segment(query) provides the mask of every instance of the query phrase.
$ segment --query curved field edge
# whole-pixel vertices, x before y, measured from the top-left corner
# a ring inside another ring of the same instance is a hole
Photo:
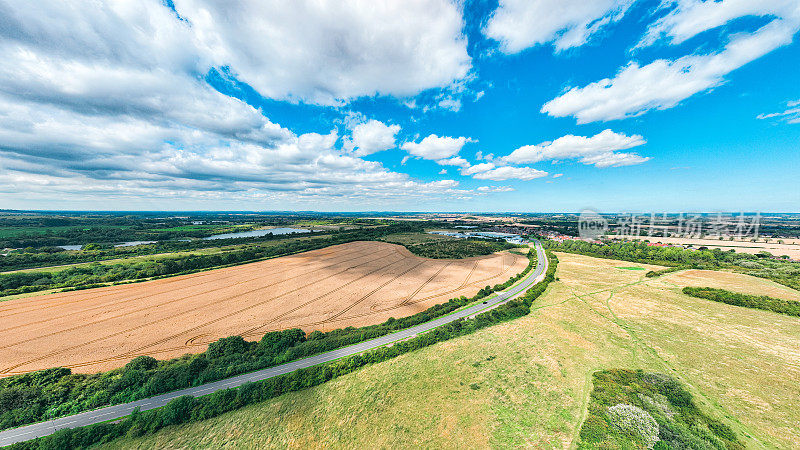
[[[419,230],[419,226],[408,224],[394,224],[384,226],[339,232],[328,235],[307,237],[249,238],[233,239],[241,245],[230,245],[231,242],[221,243],[216,247],[197,249],[172,257],[168,255],[156,255],[126,259],[119,262],[103,261],[96,263],[82,263],[64,268],[58,267],[0,274],[0,301],[9,296],[55,289],[88,289],[118,284],[128,284],[234,266],[275,258],[360,240],[377,240],[382,237],[402,231]]]
[[[520,281],[536,264],[536,252],[528,254],[529,264],[523,271],[503,283],[483,288],[472,298],[462,296],[433,306],[419,313],[404,318],[390,319],[381,324],[356,328],[350,327],[325,333],[316,331],[307,338],[300,330],[266,333],[259,343],[246,341],[238,337],[225,338],[211,344],[208,352],[164,361],[157,361],[150,357],[140,357],[123,368],[93,375],[70,374],[69,369],[53,369],[0,379],[0,391],[4,392],[0,417],[1,428],[10,428],[50,418],[58,417],[113,404],[123,403],[289,362],[377,337],[443,316],[483,299],[495,291],[503,290]]]
[[[246,384],[236,389],[227,389],[197,398],[188,396],[180,397],[161,408],[140,413],[136,412],[123,420],[112,423],[103,423],[81,428],[61,430],[49,436],[11,446],[17,448],[81,447],[109,440],[125,434],[139,435],[151,433],[166,426],[211,418],[246,405],[272,398],[287,392],[291,392],[318,385],[338,376],[349,373],[363,366],[391,359],[403,354],[459,336],[467,335],[483,328],[529,314],[532,302],[541,295],[554,278],[557,260],[554,256],[548,255],[551,264],[544,276],[543,281],[531,287],[522,296],[467,319],[460,319],[435,328],[416,337],[329,363],[311,367],[280,376]],[[507,285],[514,284],[511,279]]]
[[[558,278],[535,303],[531,314],[367,367],[313,388],[288,394],[201,422],[167,427],[150,436],[126,436],[101,448],[230,448],[387,447],[476,448],[498,447],[575,448],[592,388],[592,373],[616,367],[666,373],[680,381],[696,400],[699,410],[730,427],[747,448],[797,448],[794,425],[800,420],[800,410],[792,393],[800,389],[800,377],[790,355],[777,355],[789,343],[800,349],[800,327],[795,319],[764,311],[744,310],[738,315],[732,312],[743,309],[682,295],[678,286],[644,278],[641,272],[617,270],[618,262],[559,252]],[[666,334],[674,325],[671,317],[680,311],[679,320],[696,323]],[[756,288],[769,281],[740,275],[739,282]],[[778,322],[779,331],[766,324]],[[675,333],[683,337],[671,343]]]

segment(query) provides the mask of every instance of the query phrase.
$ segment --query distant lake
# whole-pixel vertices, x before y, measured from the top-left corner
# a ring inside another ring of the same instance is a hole
[[[115,244],[114,247],[122,247],[133,246],[151,244],[157,243],[157,241],[128,241],[130,242],[126,242]]]
[[[129,241],[115,244],[114,247],[124,247],[142,245],[157,243],[157,241]],[[84,245],[62,245],[57,247],[59,247],[65,250],[81,250]]]
[[[262,229],[249,231],[219,234],[201,238],[205,240],[228,239],[232,238],[253,237],[257,237],[264,236],[268,234],[278,235],[282,235],[296,233],[308,233],[312,231],[323,231],[321,230],[314,230],[294,228],[288,228],[284,227],[282,228]]]

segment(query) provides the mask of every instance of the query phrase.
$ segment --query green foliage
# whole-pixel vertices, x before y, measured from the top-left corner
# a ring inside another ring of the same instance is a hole
[[[158,364],[158,360],[152,357],[143,355],[136,358],[130,361],[125,367],[125,371],[139,370],[143,371],[155,369]]]
[[[708,287],[684,287],[682,293],[695,297],[724,303],[732,305],[764,310],[771,311],[792,316],[800,317],[800,302],[780,299],[767,296],[759,296],[737,293],[721,289],[717,289]]]
[[[273,366],[360,342],[423,323],[450,313],[460,308],[510,286],[530,271],[536,263],[533,252],[529,264],[523,272],[494,287],[487,286],[471,298],[463,297],[455,298],[414,315],[398,319],[391,318],[382,324],[357,328],[350,327],[325,333],[316,331],[307,338],[301,329],[293,329],[267,333],[258,343],[246,341],[239,336],[226,337],[210,344],[207,352],[167,361],[159,361],[147,356],[138,357],[121,369],[93,375],[72,374],[68,369],[54,369],[0,379],[0,393],[10,389],[22,389],[13,399],[9,398],[4,407],[0,398],[0,430],[48,418],[47,413],[55,417],[111,404],[122,403]],[[506,320],[526,314],[530,307],[519,309],[518,302],[510,302],[493,310],[492,320]],[[535,289],[544,290],[538,284]],[[550,277],[555,269],[551,266]]]
[[[597,372],[593,376],[593,388],[586,418],[580,430],[579,449],[617,449],[640,448],[667,449],[693,448],[698,449],[726,449],[731,450],[744,448],[734,432],[723,423],[704,414],[695,404],[690,393],[683,388],[679,382],[667,375],[620,369],[613,369]]]
[[[800,291],[800,263],[785,260],[764,258],[759,256],[717,249],[707,250],[691,250],[674,247],[649,246],[643,242],[611,242],[599,244],[576,240],[568,240],[561,243],[546,240],[542,243],[549,249],[598,257],[658,265],[670,266],[670,269],[649,272],[645,276],[652,277],[661,275],[674,271],[689,268],[718,270],[719,269],[733,270],[737,272],[768,279]]]
[[[677,266],[673,267],[670,267],[663,269],[652,271],[654,270],[648,271],[645,275],[646,277],[651,278],[660,276],[675,272],[677,271],[686,269],[688,267]]]
[[[95,264],[43,271],[10,273],[0,275],[0,295],[9,295],[55,288],[76,287],[93,287],[101,284],[129,280],[135,280],[189,273],[210,268],[233,265],[323,248],[333,245],[362,240],[373,240],[385,235],[401,231],[421,229],[418,224],[410,223],[395,224],[336,233],[330,236],[313,239],[285,239],[273,245],[265,246],[244,246],[230,251],[211,254],[192,254],[176,258],[164,258],[112,264]]]
[[[405,246],[414,254],[422,257],[438,259],[458,259],[476,256],[487,255],[492,253],[517,247],[516,245],[504,242],[476,239],[449,239]]]
[[[553,279],[558,261],[553,254],[548,254],[550,264],[543,283],[539,283],[527,291],[521,301],[514,300],[469,319],[451,322],[409,340],[397,342],[389,347],[383,347],[325,364],[299,370],[286,375],[246,384],[237,389],[226,389],[199,398],[181,397],[174,400],[165,407],[144,412],[137,411],[117,423],[105,423],[73,429],[64,429],[46,437],[12,445],[11,449],[79,448],[110,441],[124,435],[138,436],[156,431],[166,426],[207,419],[250,404],[261,402],[285,393],[321,384],[331,379],[351,372],[365,365],[384,361],[408,352],[459,336],[465,335],[494,324],[527,314],[533,301],[542,293]],[[286,336],[271,336],[267,342],[287,342],[297,335],[296,330],[285,330]],[[330,334],[325,333],[313,334],[303,343],[325,341]],[[382,326],[392,326],[401,320],[388,320]],[[336,332],[348,333],[347,329]],[[297,345],[288,349],[296,349]]]
[[[248,351],[251,346],[249,342],[245,341],[241,336],[231,336],[229,337],[223,338],[209,344],[206,354],[207,358],[219,358],[229,356],[242,354]]]

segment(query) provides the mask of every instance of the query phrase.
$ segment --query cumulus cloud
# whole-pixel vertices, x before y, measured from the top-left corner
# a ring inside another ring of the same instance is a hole
[[[425,0],[401,7],[393,3],[364,7],[358,2],[295,2],[277,7],[271,3],[246,2],[222,12],[220,3],[185,0],[175,1],[176,13],[157,0],[99,3],[88,7],[74,2],[41,0],[33,9],[28,2],[9,0],[0,5],[0,134],[0,191],[21,198],[38,193],[43,198],[85,198],[89,195],[124,198],[135,196],[266,200],[334,198],[399,198],[433,193],[458,196],[469,195],[452,180],[424,183],[358,157],[393,146],[399,126],[370,121],[351,129],[352,153],[337,148],[337,132],[297,134],[275,123],[247,103],[220,93],[203,79],[215,67],[248,83],[266,97],[322,104],[339,104],[362,95],[412,95],[424,89],[449,86],[463,79],[470,67],[459,8],[444,0]]]
[[[513,54],[533,46],[552,42],[556,50],[559,51],[583,45],[606,25],[620,20],[635,0],[501,0],[499,6],[487,23],[483,31],[486,36],[499,42],[501,51],[507,54]]]
[[[465,159],[459,156],[448,158],[435,161],[440,165],[452,166],[465,167],[469,167],[470,163]]]
[[[618,150],[625,150],[645,144],[645,139],[639,135],[627,135],[607,129],[591,137],[570,135],[563,136],[551,142],[545,142],[535,145],[526,145],[515,150],[510,154],[502,158],[504,162],[513,163],[533,163],[546,160],[558,160],[579,158],[580,163],[602,167],[619,166],[637,164],[644,162],[650,159],[633,153],[623,153]]]
[[[355,156],[363,156],[390,149],[395,147],[395,139],[397,134],[401,128],[399,125],[387,125],[382,122],[375,120],[370,120],[365,122],[356,124],[352,129],[351,138],[345,142],[345,146],[354,151]]]
[[[791,43],[794,35],[800,28],[800,4],[794,1],[788,3],[778,2],[784,8],[771,8],[766,6],[767,2],[754,2],[745,8],[743,1],[711,2],[693,2],[679,2],[683,7],[677,9],[653,27],[643,42],[649,43],[664,34],[672,37],[673,42],[679,42],[698,33],[742,15],[753,15],[759,4],[766,15],[783,14],[752,33],[740,33],[733,36],[721,51],[702,55],[687,55],[674,60],[659,59],[643,66],[633,61],[621,68],[615,76],[591,83],[583,87],[574,87],[558,97],[544,104],[540,111],[555,117],[574,116],[578,123],[613,120],[637,116],[654,109],[661,110],[673,107],[685,99],[723,84],[728,73],[780,47]]]
[[[467,137],[457,137],[439,136],[434,133],[422,139],[419,143],[413,141],[405,143],[400,147],[411,155],[424,159],[433,160],[444,160],[452,157],[458,154],[464,145],[476,141]]]
[[[357,97],[373,95],[411,96],[427,89],[448,86],[466,76],[471,66],[460,8],[446,0],[426,0],[407,2],[348,0],[327,2],[313,1],[282,2],[254,0],[239,2],[233,9],[229,3],[210,0],[175,0],[175,7],[179,15],[188,21],[202,54],[216,66],[229,68],[236,77],[252,86],[264,96],[275,99],[334,105]]]
[[[511,192],[516,190],[509,186],[481,186],[477,188],[478,192],[490,193],[501,192]]]
[[[518,179],[526,181],[547,176],[547,172],[528,167],[521,167],[503,166],[474,174],[473,178],[482,180],[503,181],[511,179]]]
[[[495,164],[491,163],[480,163],[465,168],[460,171],[461,175],[467,176],[476,174],[477,173],[486,171],[495,168]]]
[[[756,117],[762,120],[776,118],[790,124],[795,124],[800,123],[800,100],[796,101],[789,101],[785,103],[787,107],[784,111],[780,112],[764,114],[760,114]]]

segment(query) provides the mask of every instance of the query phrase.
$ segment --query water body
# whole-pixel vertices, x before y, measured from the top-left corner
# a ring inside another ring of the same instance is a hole
[[[124,247],[141,245],[152,244],[159,242],[157,241],[128,241],[130,242],[126,242],[115,244],[114,247]]]
[[[323,231],[321,230],[314,230],[283,227],[278,228],[264,229],[240,232],[228,233],[214,235],[202,238],[204,240],[228,239],[232,238],[253,237],[260,237],[268,234],[279,235],[298,233],[308,233],[314,231]]]
[[[430,231],[429,233],[464,239],[468,238],[489,239],[502,239],[510,243],[519,244],[523,242],[521,236],[511,233],[489,232],[458,232],[436,231]]]
[[[157,243],[157,241],[129,241],[115,244],[114,247],[124,247],[142,245]],[[59,247],[65,250],[71,250],[73,251],[82,249],[83,245],[62,245],[57,247]]]

